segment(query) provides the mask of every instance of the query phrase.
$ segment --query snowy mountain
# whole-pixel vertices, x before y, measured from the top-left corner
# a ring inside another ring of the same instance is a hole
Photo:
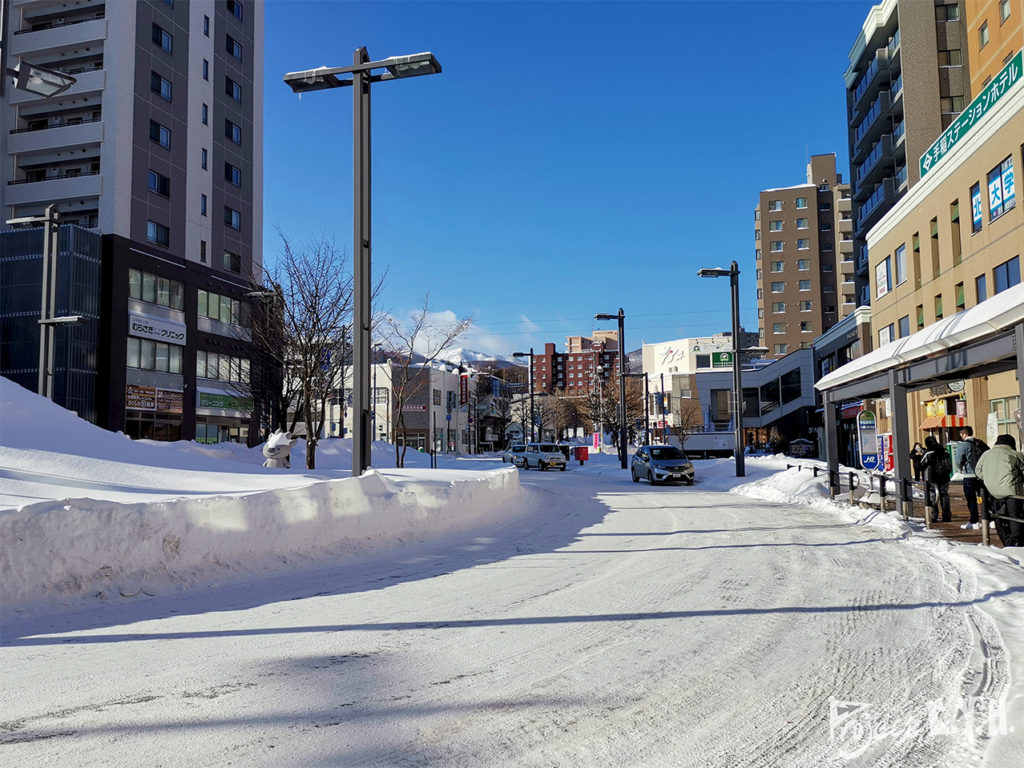
[[[438,359],[448,362],[459,363],[494,362],[505,363],[517,365],[528,365],[528,358],[522,359],[514,358],[511,354],[507,355],[502,355],[491,353],[485,353],[463,348],[455,348],[443,351]]]

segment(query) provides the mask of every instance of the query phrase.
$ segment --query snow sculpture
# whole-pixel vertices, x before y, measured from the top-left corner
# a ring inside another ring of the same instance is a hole
[[[267,459],[262,466],[266,467],[290,468],[290,451],[296,440],[289,432],[279,429],[268,438],[262,450],[264,455]]]

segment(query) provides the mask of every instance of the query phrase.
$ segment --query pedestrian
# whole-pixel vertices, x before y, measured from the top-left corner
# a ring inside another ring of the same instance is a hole
[[[984,485],[975,473],[975,468],[983,453],[989,450],[989,446],[983,441],[973,436],[973,427],[965,426],[960,429],[961,442],[957,445],[954,461],[954,466],[962,475],[963,492],[965,496],[970,517],[969,522],[960,527],[967,530],[974,530],[980,527],[980,523],[978,507],[978,494],[984,492]]]
[[[921,460],[922,471],[926,486],[930,490],[927,497],[927,505],[937,509],[941,506],[942,522],[951,522],[951,513],[949,491],[949,485],[952,472],[952,462],[947,449],[932,435],[925,438],[925,453]]]
[[[921,460],[923,457],[925,452],[920,442],[915,442],[915,443],[910,453],[910,457],[913,468],[915,481],[920,481],[922,472],[921,465]]]
[[[996,511],[1008,517],[1024,521],[1024,455],[1016,450],[1016,441],[1011,435],[1003,434],[998,436],[992,448],[981,456],[975,468],[976,476],[981,478],[986,489],[996,501],[994,505]],[[996,523],[996,529],[1004,546],[1024,546],[1024,523],[998,519]]]

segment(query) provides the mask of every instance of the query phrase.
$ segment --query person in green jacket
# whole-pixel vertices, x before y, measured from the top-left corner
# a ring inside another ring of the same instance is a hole
[[[1005,501],[1005,515],[1024,521],[1024,455],[1016,450],[1016,443],[1012,435],[1004,434],[998,436],[992,448],[981,456],[975,468],[975,474],[981,479],[990,495],[996,499]],[[1024,546],[1024,527],[1021,523],[1011,522],[1004,528],[997,523],[997,529],[1005,546]]]

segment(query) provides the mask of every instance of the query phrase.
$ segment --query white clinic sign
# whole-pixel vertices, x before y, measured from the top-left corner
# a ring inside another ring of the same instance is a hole
[[[162,318],[158,318],[140,313],[130,312],[129,317],[129,335],[179,345],[186,345],[186,324]]]

